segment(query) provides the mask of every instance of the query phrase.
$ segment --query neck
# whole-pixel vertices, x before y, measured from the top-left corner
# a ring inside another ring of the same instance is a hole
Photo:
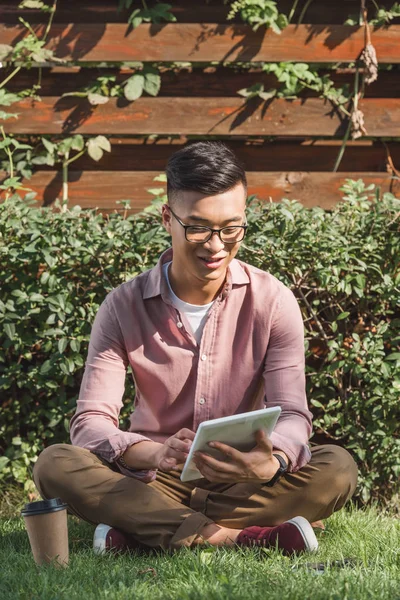
[[[185,302],[192,304],[201,306],[210,303],[218,296],[226,278],[226,269],[222,276],[216,280],[204,281],[193,278],[180,271],[174,260],[170,266],[168,274],[171,287],[178,298]]]

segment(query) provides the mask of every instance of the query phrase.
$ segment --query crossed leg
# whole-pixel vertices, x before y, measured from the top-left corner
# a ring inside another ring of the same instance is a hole
[[[216,532],[215,543],[220,543],[221,536],[232,538],[233,532],[253,525],[270,526],[279,524],[295,516],[302,516],[311,521],[322,520],[344,506],[354,493],[357,477],[357,468],[349,453],[340,447],[331,445],[313,447],[311,462],[298,472],[286,475],[272,488],[253,483],[217,484],[201,480],[182,483],[177,472],[167,473],[159,472],[154,482],[146,484],[134,478],[124,476],[107,463],[86,449],[66,444],[56,444],[43,450],[34,468],[34,481],[43,498],[60,497],[67,503],[71,513],[93,524],[104,523],[122,530],[149,547],[172,549],[197,543],[204,538],[213,543],[213,536]]]

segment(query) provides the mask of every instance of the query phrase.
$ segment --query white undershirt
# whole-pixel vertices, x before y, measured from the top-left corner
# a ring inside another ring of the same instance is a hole
[[[208,313],[214,302],[213,301],[205,305],[194,305],[186,302],[177,297],[172,288],[169,281],[168,273],[169,265],[173,263],[171,261],[163,264],[163,269],[169,288],[171,292],[173,305],[181,312],[184,312],[189,322],[195,338],[198,344],[200,345],[200,341]]]

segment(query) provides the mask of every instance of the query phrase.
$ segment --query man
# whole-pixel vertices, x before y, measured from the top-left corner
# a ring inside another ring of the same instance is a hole
[[[356,464],[345,450],[337,446],[308,447],[312,421],[305,395],[303,322],[294,294],[273,276],[234,258],[246,233],[246,177],[242,166],[228,147],[220,142],[194,142],[175,153],[167,164],[168,202],[162,209],[163,225],[172,237],[172,247],[161,256],[157,266],[113,290],[100,307],[93,326],[85,370],[76,412],[71,421],[71,445],[59,444],[44,449],[35,466],[34,479],[43,498],[62,497],[73,514],[96,525],[94,545],[96,551],[143,546],[168,549],[199,544],[277,547],[287,554],[318,548],[311,522],[321,520],[342,507],[354,492],[357,476]],[[204,477],[192,482],[181,483],[179,475],[198,426],[204,420],[259,409],[265,406],[281,406],[281,415],[270,439],[257,432],[253,451],[245,453],[215,442],[227,459],[219,462],[205,452],[197,454],[196,465]],[[127,365],[131,365],[136,389],[135,408],[128,433],[117,428]]]

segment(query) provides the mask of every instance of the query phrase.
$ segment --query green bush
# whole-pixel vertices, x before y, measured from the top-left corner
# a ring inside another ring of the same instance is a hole
[[[339,443],[352,452],[360,467],[359,497],[366,502],[373,498],[388,499],[397,489],[400,472],[400,438],[398,398],[400,389],[399,314],[400,252],[399,219],[400,201],[387,193],[381,198],[361,182],[347,182],[343,201],[330,212],[318,208],[308,209],[296,202],[287,201],[277,204],[263,204],[252,198],[248,207],[249,231],[238,257],[272,273],[292,288],[299,300],[305,322],[307,361],[307,393],[315,418],[315,441]],[[68,423],[74,411],[85,359],[92,321],[100,304],[109,290],[154,265],[162,251],[169,246],[169,237],[161,226],[157,202],[142,214],[126,217],[115,213],[104,217],[94,212],[62,206],[55,210],[34,207],[29,199],[14,197],[0,205],[0,387],[2,415],[0,426],[0,479],[26,482],[31,476],[32,465],[41,449],[49,444],[68,441]],[[134,391],[132,381],[128,376],[121,426],[126,427]]]

